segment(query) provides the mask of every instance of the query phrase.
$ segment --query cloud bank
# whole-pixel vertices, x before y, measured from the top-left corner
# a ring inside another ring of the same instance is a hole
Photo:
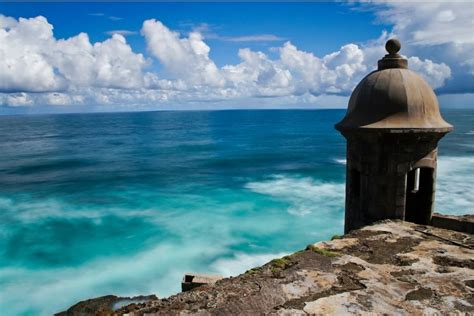
[[[451,74],[443,85],[438,87],[438,93],[474,93],[474,58],[472,52],[474,48],[474,36],[472,36],[474,27],[474,4],[470,1],[423,1],[415,2],[399,1],[395,2],[383,1],[369,1],[368,6],[374,10],[379,20],[393,25],[391,33],[399,38],[404,44],[403,53],[409,56],[417,56],[423,59],[427,58],[435,61],[441,61],[450,67]],[[415,70],[414,63],[410,63],[410,67]]]
[[[55,39],[52,25],[43,16],[16,19],[0,15],[0,104],[9,107],[44,105],[124,105],[130,108],[144,106],[156,109],[175,104],[214,104],[254,100],[252,104],[313,103],[330,95],[347,96],[364,75],[376,68],[376,61],[385,54],[384,43],[391,36],[398,36],[405,43],[403,52],[408,55],[410,68],[418,72],[435,88],[442,92],[473,92],[474,60],[471,53],[474,48],[474,41],[469,31],[474,28],[472,17],[474,11],[473,6],[465,3],[431,3],[416,5],[404,2],[389,3],[378,2],[369,4],[380,21],[393,24],[393,29],[377,38],[361,44],[349,43],[332,53],[322,56],[301,50],[289,40],[271,50],[272,58],[265,52],[242,48],[238,50],[239,63],[218,67],[210,56],[211,48],[198,30],[183,35],[169,28],[160,21],[153,19],[144,21],[140,33],[146,43],[148,56],[134,52],[123,35],[131,35],[122,31],[112,31],[109,38],[102,42],[92,43],[85,32],[66,39]],[[162,64],[163,71],[158,73],[151,67],[155,63]],[[257,40],[243,37],[238,42]],[[258,101],[266,99],[274,101]]]

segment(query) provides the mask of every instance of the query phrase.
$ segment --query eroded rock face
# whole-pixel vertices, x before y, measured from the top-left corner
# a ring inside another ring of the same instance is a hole
[[[378,313],[399,314],[423,314],[462,312],[474,312],[474,239],[471,235],[398,221],[386,221],[350,233],[339,239],[316,243],[295,254],[274,260],[261,267],[250,270],[239,276],[218,281],[212,285],[207,285],[160,300],[151,300],[139,306],[129,306],[113,311],[110,315],[212,315],[252,315],[261,314],[284,315],[329,315]]]
[[[132,297],[120,297],[113,295],[108,295],[79,302],[71,307],[66,311],[55,314],[55,316],[79,316],[92,315],[103,316],[114,315],[116,310],[120,310],[121,314],[138,309],[141,307],[145,307],[152,302],[159,299],[154,295],[140,296]]]

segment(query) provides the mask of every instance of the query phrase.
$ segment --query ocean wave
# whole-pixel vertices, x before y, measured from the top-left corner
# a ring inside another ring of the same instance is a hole
[[[266,263],[275,258],[281,257],[288,254],[283,252],[251,255],[243,253],[237,253],[230,258],[217,259],[210,266],[203,263],[196,267],[201,258],[223,254],[224,249],[214,248],[198,241],[191,247],[180,247],[175,244],[167,243],[133,256],[115,257],[102,260],[98,260],[76,268],[51,269],[38,271],[21,268],[0,268],[0,276],[2,280],[2,292],[10,294],[2,299],[0,303],[1,310],[7,310],[13,315],[33,314],[38,315],[51,315],[64,309],[73,304],[72,297],[77,301],[113,293],[122,296],[134,296],[153,293],[162,297],[179,292],[181,278],[185,273],[190,271],[208,273],[217,273],[224,276],[235,276],[249,269]],[[16,280],[23,280],[19,284]]]
[[[309,177],[291,177],[280,175],[276,175],[259,182],[250,182],[246,184],[246,188],[260,194],[268,195],[278,200],[284,201],[288,204],[287,209],[288,213],[299,216],[304,216],[315,213],[319,215],[329,216],[334,210],[343,209],[343,205],[345,190],[344,183],[330,183],[319,181]],[[437,188],[436,199],[436,211],[441,213],[457,215],[466,214],[474,214],[474,157],[450,156],[440,156],[438,160]]]
[[[250,182],[246,184],[246,188],[255,192],[271,196],[276,199],[287,202],[289,206],[287,209],[288,213],[299,216],[305,216],[316,212],[318,216],[334,214],[336,210],[341,211],[344,205],[345,187],[345,183],[335,183],[318,181],[309,177],[291,177],[280,175],[275,175],[268,179],[260,182]]]
[[[35,270],[20,268],[0,268],[0,275],[2,286],[1,292],[3,297],[0,303],[0,310],[9,311],[10,315],[32,314],[37,315],[51,315],[64,309],[71,305],[76,301],[112,293],[123,296],[134,296],[146,293],[155,293],[162,296],[178,292],[181,278],[186,271],[193,271],[202,258],[214,256],[224,251],[217,247],[210,247],[207,243],[197,240],[194,244],[185,247],[177,243],[163,243],[156,247],[132,256],[112,257],[94,261],[78,267]],[[206,264],[201,262],[200,267],[206,271]]]
[[[8,214],[17,221],[24,223],[34,223],[46,219],[85,219],[98,220],[112,215],[126,218],[139,217],[149,217],[154,215],[153,209],[141,209],[136,210],[118,207],[93,207],[70,203],[57,199],[39,199],[23,196],[16,198],[0,196],[0,209],[2,216]]]
[[[338,158],[334,158],[333,161],[337,163],[342,165],[346,165],[347,164],[347,160],[344,158],[345,159]]]
[[[32,314],[37,315],[49,315],[64,309],[80,300],[112,293],[121,296],[133,296],[146,293],[155,293],[161,297],[177,293],[184,272],[219,273],[226,275],[235,275],[266,262],[276,256],[299,249],[305,244],[327,238],[342,226],[342,200],[315,207],[305,202],[305,194],[295,191],[308,191],[307,186],[320,186],[309,190],[315,195],[325,194],[327,201],[333,189],[332,184],[317,183],[310,178],[281,177],[270,177],[262,183],[252,181],[242,188],[204,190],[195,194],[156,195],[142,192],[147,201],[142,201],[143,208],[134,209],[134,205],[123,205],[119,203],[115,208],[98,204],[94,207],[54,199],[0,198],[0,208],[7,211],[1,215],[2,219],[9,217],[9,222],[2,221],[2,248],[14,251],[11,255],[4,251],[4,266],[0,268],[0,295],[5,298],[0,303],[0,310],[7,308],[12,315]],[[308,217],[294,216],[284,211],[288,207],[295,213],[307,209],[319,216]],[[264,191],[266,186],[280,186],[272,195],[257,193],[247,187],[252,187]],[[328,209],[332,205],[337,205],[338,211]],[[54,260],[54,265],[46,263]]]
[[[439,213],[456,215],[469,214],[474,214],[474,157],[464,157],[440,156],[438,159],[438,165],[436,195],[436,209]]]

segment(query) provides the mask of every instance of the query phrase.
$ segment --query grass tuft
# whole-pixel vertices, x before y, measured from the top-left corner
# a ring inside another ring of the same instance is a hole
[[[271,262],[272,265],[278,267],[282,268],[288,263],[285,259],[281,258],[277,258],[279,259],[273,259]]]
[[[261,268],[254,268],[247,270],[245,273],[245,274],[252,275],[258,274],[261,270]]]
[[[307,250],[309,250],[321,255],[328,257],[336,257],[341,255],[339,254],[325,249],[319,248],[313,245],[308,245],[306,249]]]
[[[272,266],[278,268],[285,269],[293,265],[293,263],[290,256],[285,256],[281,258],[274,259],[270,262]]]

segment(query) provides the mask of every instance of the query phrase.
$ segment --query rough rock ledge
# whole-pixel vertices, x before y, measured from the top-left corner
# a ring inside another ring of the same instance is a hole
[[[146,302],[133,303],[115,310],[111,307],[95,312],[96,315],[256,315],[260,314],[279,315],[307,315],[380,314],[474,314],[474,235],[399,221],[383,221],[340,237],[336,236],[330,241],[319,242],[289,256],[273,260],[265,265],[250,270],[236,277],[223,279],[212,285],[206,285],[163,299],[152,297]],[[81,308],[71,308],[61,315],[95,315]]]

